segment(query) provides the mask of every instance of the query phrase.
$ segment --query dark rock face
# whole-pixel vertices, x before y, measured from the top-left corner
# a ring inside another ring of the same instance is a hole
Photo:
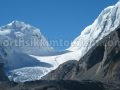
[[[55,70],[54,70],[47,75],[43,77],[42,78],[42,79],[47,80],[57,80],[55,79],[59,80],[63,80],[62,79],[64,80],[66,79],[70,80],[68,78],[72,77],[69,75],[70,70],[74,68],[73,67],[79,62],[75,60],[71,60],[69,61],[68,61],[62,64]],[[52,77],[51,78],[51,76],[52,76]]]
[[[74,70],[75,71],[74,75],[74,79],[89,79],[101,81],[106,81],[104,82],[111,81],[115,81],[116,83],[116,79],[120,78],[119,73],[120,67],[118,67],[120,64],[118,63],[115,65],[116,62],[119,62],[120,58],[120,27],[118,28],[114,31],[104,38],[89,50],[87,54],[82,58],[81,59],[77,65],[76,65],[72,71]],[[83,63],[85,63],[85,65],[83,68]],[[81,71],[85,71],[83,72],[81,74]]]
[[[50,80],[52,81],[44,81],[40,80],[42,81],[33,81],[29,82],[21,83],[12,88],[7,89],[10,90],[108,90],[106,89],[105,89],[104,84],[100,83],[101,82],[86,81],[80,81],[82,82],[75,81],[65,80],[67,81],[61,80],[57,81],[53,80],[55,81]]]
[[[77,64],[74,64],[74,62],[70,62],[73,63],[68,67],[73,67],[71,68],[67,68],[67,73],[63,71],[66,70],[66,66],[70,65],[69,64],[69,62],[66,62],[65,66],[63,65],[65,64],[59,66],[55,71],[53,71],[46,76],[43,77],[43,79],[48,78],[46,79],[52,80],[56,80],[63,79],[68,80],[66,79],[77,80],[89,80],[87,79],[102,81],[106,82],[109,81],[120,82],[120,27],[118,27],[115,31],[111,32],[111,33],[96,44],[81,58]],[[63,75],[63,78],[62,76],[61,78],[59,74]],[[55,77],[56,76],[57,76],[59,77]],[[63,72],[61,72],[62,70]]]
[[[8,90],[16,86],[17,85],[19,85],[17,83],[10,81],[3,81],[1,82],[0,83],[0,90]],[[18,90],[19,90],[19,89],[18,88]]]
[[[9,81],[8,77],[4,74],[4,64],[2,63],[0,63],[0,81]]]

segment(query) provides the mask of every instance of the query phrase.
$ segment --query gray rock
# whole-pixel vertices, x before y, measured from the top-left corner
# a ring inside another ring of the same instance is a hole
[[[70,80],[70,76],[71,77],[69,73],[72,68],[79,62],[75,60],[71,60],[69,61],[68,61],[62,64],[55,70],[54,70],[45,76],[40,79],[47,80],[66,80],[66,79]]]
[[[5,75],[4,70],[4,64],[2,63],[0,63],[0,81],[9,81],[8,77]]]

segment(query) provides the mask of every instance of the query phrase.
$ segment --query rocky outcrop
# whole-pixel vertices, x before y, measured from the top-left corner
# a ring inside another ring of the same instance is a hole
[[[58,77],[54,77],[58,75],[59,76],[60,73],[62,74],[65,72],[60,72],[58,71],[63,71],[65,70],[64,63],[62,68],[60,65],[55,71],[53,71],[46,76],[50,78],[48,78],[46,79],[53,80],[53,79],[56,80],[63,79],[68,80],[66,79],[77,80],[89,80],[87,79],[102,81],[106,82],[108,81],[112,81],[117,83],[120,82],[120,27],[117,28],[117,29],[112,32],[107,36],[105,37],[91,48],[79,61],[77,64],[73,65],[75,63],[73,61],[72,64],[72,68],[68,69],[67,73],[64,74],[67,76],[62,77],[64,78]],[[66,67],[68,63],[69,66],[69,63],[70,62],[66,62]],[[47,77],[45,76],[42,78],[44,79]],[[59,73],[56,73],[57,72]]]
[[[55,79],[60,80],[64,80],[68,79],[69,81],[68,76],[70,79],[71,76],[69,74],[70,70],[74,68],[73,67],[79,62],[75,60],[71,60],[69,61],[68,61],[62,64],[55,70],[54,70],[46,75],[47,76],[45,76],[40,79],[49,80],[57,80]],[[52,77],[51,78],[51,76],[52,76]]]
[[[0,83],[0,90],[9,90],[18,85],[19,84],[11,81],[3,81],[1,82]],[[20,89],[15,89],[18,90]]]
[[[119,74],[120,67],[118,67],[120,64],[119,62],[120,58],[120,27],[119,27],[114,31],[112,32],[107,36],[100,41],[88,51],[88,52],[84,57],[80,59],[79,63],[75,66],[73,70],[70,71],[74,72],[73,71],[75,72],[71,74],[75,74],[74,75],[73,79],[89,79],[103,81],[107,82],[108,81],[112,81],[119,82],[120,75]],[[83,63],[85,63],[85,65],[83,68]]]
[[[8,77],[5,75],[4,70],[4,64],[2,63],[0,63],[0,82],[3,81],[9,81]]]

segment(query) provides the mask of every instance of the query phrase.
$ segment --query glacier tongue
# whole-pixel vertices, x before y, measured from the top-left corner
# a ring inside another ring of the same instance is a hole
[[[8,77],[11,81],[20,82],[31,81],[38,80],[43,76],[52,70],[48,69],[50,68],[40,67],[23,67],[25,68],[16,69],[11,71],[7,73]]]

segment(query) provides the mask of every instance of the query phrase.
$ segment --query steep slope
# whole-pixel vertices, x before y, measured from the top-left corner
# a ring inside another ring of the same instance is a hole
[[[66,79],[64,80],[68,79],[77,80],[89,80],[87,79],[102,81],[106,82],[111,81],[111,82],[120,83],[120,66],[119,68],[120,62],[120,27],[119,27],[114,31],[109,34],[109,35],[105,37],[91,48],[79,61],[78,63],[71,67],[73,68],[69,69],[68,69],[67,73],[65,72],[61,72],[62,76],[63,75],[65,76],[62,78],[60,77],[60,73],[54,73],[58,71],[56,70],[62,71],[66,70],[65,69],[65,65],[66,67],[69,63],[60,65],[55,71],[50,72],[50,73],[42,78],[42,79],[53,80]],[[74,65],[74,62],[73,63]]]
[[[119,46],[120,40],[120,27],[117,28],[117,29],[104,38],[88,51],[86,55],[82,58],[80,60],[78,64],[74,69],[76,71],[74,78],[75,79],[79,77],[81,77],[78,79],[92,79],[103,81],[107,81],[105,82],[109,81],[120,82],[119,79],[120,78],[119,75],[120,70],[119,66],[120,52],[120,44]],[[83,68],[83,63],[85,63],[85,65]]]
[[[79,36],[72,42],[71,47],[67,50],[74,51],[79,50],[79,53],[81,53],[80,57],[79,55],[80,58],[97,42],[107,35],[112,31],[116,29],[120,24],[120,1],[118,1],[117,4],[108,7],[103,10],[98,17],[94,22],[94,23],[87,27],[81,32],[80,36]]]

